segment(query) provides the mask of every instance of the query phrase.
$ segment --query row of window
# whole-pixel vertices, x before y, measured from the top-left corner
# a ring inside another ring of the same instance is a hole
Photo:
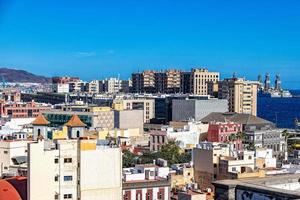
[[[72,199],[73,198],[72,194],[65,194],[63,195],[64,199]],[[55,200],[59,199],[59,195],[57,194],[55,194],[54,198]]]
[[[64,163],[72,163],[72,158],[64,158]],[[55,158],[54,161],[54,163],[57,163],[55,164],[59,163],[59,159],[57,158]]]
[[[69,182],[67,181],[72,181],[73,179],[73,177],[71,176],[64,176],[64,181]],[[57,182],[59,178],[58,174],[56,177],[55,175],[54,181]]]

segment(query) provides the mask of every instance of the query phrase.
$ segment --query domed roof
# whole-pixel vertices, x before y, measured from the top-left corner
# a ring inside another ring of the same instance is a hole
[[[18,192],[9,182],[4,179],[3,179],[1,180],[0,181],[0,199],[15,200],[22,200],[22,199]]]

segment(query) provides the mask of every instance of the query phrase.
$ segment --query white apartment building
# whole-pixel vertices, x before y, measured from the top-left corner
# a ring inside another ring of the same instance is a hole
[[[14,165],[15,164],[13,161],[15,158],[20,157],[26,157],[27,155],[27,144],[31,141],[23,140],[1,140],[0,143],[0,176],[6,173],[10,173],[10,166]]]
[[[99,81],[98,80],[94,80],[88,83],[88,92],[93,94],[97,93],[96,94],[100,92],[99,88],[100,86],[99,85]]]
[[[69,84],[67,83],[55,83],[57,84],[53,84],[52,87],[54,93],[69,93]]]
[[[191,148],[196,147],[196,146],[200,141],[201,136],[208,131],[208,124],[203,124],[200,122],[190,121],[187,125],[186,124],[182,130],[173,130],[175,129],[171,127],[167,128],[167,137],[170,139],[175,139],[178,143],[179,141],[179,146],[182,148]]]
[[[121,177],[122,168],[121,153],[120,148],[116,148],[98,145],[96,140],[90,140],[66,139],[68,140],[48,141],[40,140],[37,142],[28,145],[28,199],[33,200],[61,200],[70,199],[93,200],[103,199],[108,200],[122,200],[122,175]]]

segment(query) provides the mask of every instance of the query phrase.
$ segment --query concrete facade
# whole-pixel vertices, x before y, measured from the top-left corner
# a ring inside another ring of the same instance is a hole
[[[114,120],[115,128],[122,129],[140,128],[140,133],[143,133],[143,126],[144,122],[143,121],[144,117],[143,115],[144,111],[142,110],[122,110],[118,111],[114,111]]]
[[[232,78],[230,79],[226,79],[222,81],[219,81],[219,85],[218,87],[219,91],[218,94],[219,98],[228,100],[228,108],[230,112],[242,113],[247,114],[255,115],[256,117],[257,111],[257,90],[259,83],[254,81],[246,81],[245,79],[241,78]]]
[[[119,148],[111,148],[107,146],[98,146],[95,140],[59,140],[55,143],[48,141],[41,141],[34,143],[28,145],[28,199],[33,200],[73,199],[92,200],[100,199],[117,200],[122,198],[121,192],[122,188],[121,173],[122,169],[121,152]],[[43,179],[43,184],[40,183]]]
[[[227,112],[228,110],[228,101],[226,100],[215,99],[199,100],[191,99],[188,99],[184,100],[173,100],[172,103],[172,120],[175,121],[187,121],[191,119],[193,119],[197,121],[199,121],[203,118],[209,114],[213,112]]]

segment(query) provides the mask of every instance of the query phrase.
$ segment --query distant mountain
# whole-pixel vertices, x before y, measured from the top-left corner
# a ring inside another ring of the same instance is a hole
[[[2,81],[2,77],[4,78],[6,82],[13,82],[30,83],[51,83],[51,78],[46,77],[33,74],[24,70],[11,69],[7,68],[0,68],[0,81]]]

